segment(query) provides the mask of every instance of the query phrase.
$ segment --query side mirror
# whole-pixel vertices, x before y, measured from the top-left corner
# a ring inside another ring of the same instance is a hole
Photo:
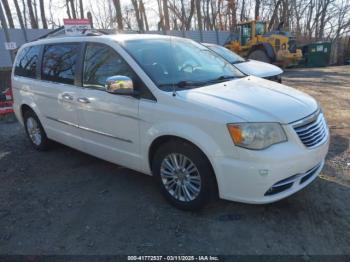
[[[135,95],[135,92],[132,79],[126,76],[125,76],[118,75],[107,78],[105,86],[107,92],[114,94],[123,95],[131,95],[129,96]]]

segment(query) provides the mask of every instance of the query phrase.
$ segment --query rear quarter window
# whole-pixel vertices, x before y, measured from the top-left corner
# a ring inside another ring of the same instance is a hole
[[[76,65],[78,57],[80,44],[76,43],[61,43],[59,44],[45,45],[43,56],[42,64],[42,68],[41,79],[60,83],[69,84],[73,85],[76,69]]]
[[[40,46],[33,46],[31,47],[27,47],[21,50],[21,51],[18,55],[16,60],[14,74],[17,76],[19,76],[31,78],[36,78],[37,76],[36,74],[37,70],[36,70],[39,59]]]

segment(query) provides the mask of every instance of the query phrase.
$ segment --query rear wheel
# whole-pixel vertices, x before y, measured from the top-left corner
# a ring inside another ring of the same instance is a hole
[[[38,150],[41,151],[48,149],[50,142],[50,141],[47,137],[45,132],[37,116],[32,110],[29,110],[24,113],[23,117],[26,133],[33,147]]]
[[[186,210],[195,210],[203,207],[208,203],[212,196],[215,196],[216,183],[213,171],[208,160],[205,156],[199,149],[187,142],[177,140],[168,142],[162,145],[155,154],[152,165],[153,173],[160,187],[163,194],[168,201],[178,208]]]
[[[271,60],[268,56],[265,51],[261,49],[259,49],[252,51],[248,56],[249,60],[250,59],[256,60],[268,63],[272,62],[271,61]]]

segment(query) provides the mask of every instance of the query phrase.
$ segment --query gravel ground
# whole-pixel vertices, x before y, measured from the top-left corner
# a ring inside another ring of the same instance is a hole
[[[306,256],[316,254],[350,254],[350,152],[349,148],[350,90],[350,66],[317,69],[300,69],[288,71],[284,79],[285,83],[311,94],[321,102],[331,129],[331,144],[325,168],[319,178],[307,188],[289,198],[270,205],[248,205],[220,200],[198,213],[179,211],[168,204],[161,196],[151,177],[109,163],[61,145],[48,152],[40,153],[32,149],[21,126],[17,122],[0,121],[0,254],[204,254],[298,254]]]

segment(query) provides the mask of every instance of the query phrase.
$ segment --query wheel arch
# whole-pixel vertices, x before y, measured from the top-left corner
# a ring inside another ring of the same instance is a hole
[[[24,125],[24,114],[29,111],[31,111],[35,112],[33,108],[28,104],[26,103],[24,103],[19,106],[19,112],[17,115],[17,117],[21,118],[19,119]]]
[[[22,118],[23,118],[24,114],[29,111],[31,111],[36,112],[27,104],[22,104],[20,108],[20,110]]]
[[[203,149],[199,146],[185,138],[179,136],[173,135],[161,135],[153,140],[149,148],[148,153],[148,163],[152,173],[152,164],[153,158],[158,148],[159,148],[164,144],[168,142],[173,140],[187,143],[193,146],[199,150],[207,160],[212,171],[214,175],[216,189],[219,191],[218,183],[213,164],[212,163],[210,159]]]
[[[22,103],[19,107],[19,115],[21,119],[20,119],[23,124],[24,124],[24,114],[29,111],[30,111],[34,112],[39,119],[39,120],[42,124],[42,121],[41,116],[39,111],[38,113],[38,108],[34,105],[36,104]]]

